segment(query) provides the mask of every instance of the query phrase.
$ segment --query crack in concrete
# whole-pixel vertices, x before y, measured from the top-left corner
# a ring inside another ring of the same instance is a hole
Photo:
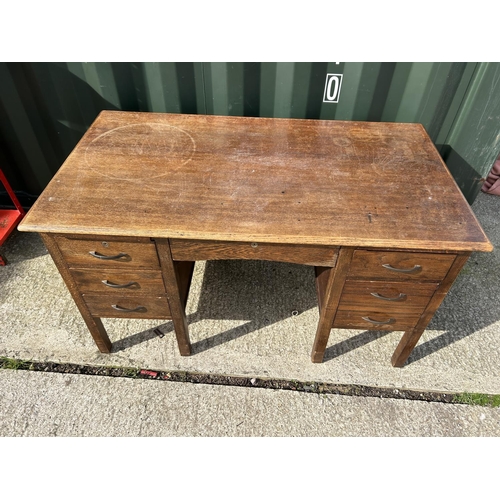
[[[10,358],[0,357],[0,369],[10,369],[70,374],[126,378],[200,384],[258,388],[263,389],[286,390],[322,395],[335,395],[399,399],[454,404],[474,404],[469,399],[459,398],[465,393],[440,392],[420,390],[376,387],[352,384],[340,384],[321,382],[302,381],[272,378],[258,378],[251,376],[235,376],[182,371],[165,371],[126,367],[116,367],[84,365],[69,363],[45,362],[29,361]],[[493,399],[497,395],[485,395]],[[491,406],[487,402],[482,406]]]

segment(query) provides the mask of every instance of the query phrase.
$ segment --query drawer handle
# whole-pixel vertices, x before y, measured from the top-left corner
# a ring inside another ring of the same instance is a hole
[[[416,264],[413,268],[407,269],[394,268],[389,264],[383,264],[382,266],[387,269],[393,271],[403,273],[409,273],[407,274],[420,272],[422,270],[422,266]]]
[[[112,283],[107,280],[102,280],[102,283],[107,286],[113,288],[128,288],[134,285],[139,285],[138,283],[134,281],[130,281],[129,283],[123,284],[118,284]]]
[[[120,252],[119,254],[111,256],[106,256],[98,253],[94,251],[90,251],[89,254],[96,258],[104,260],[115,260],[124,257],[129,257],[127,253]]]
[[[386,321],[379,321],[373,320],[368,317],[362,317],[362,319],[373,324],[378,325],[384,325],[391,324],[395,322],[395,319],[391,318]]]
[[[375,297],[383,300],[392,301],[401,301],[406,299],[407,295],[402,293],[401,293],[396,297],[386,297],[379,294],[375,292],[372,292],[371,295]]]
[[[122,307],[118,305],[111,305],[111,307],[118,311],[123,312],[146,312],[146,308],[143,306],[139,306],[133,309],[125,308]]]

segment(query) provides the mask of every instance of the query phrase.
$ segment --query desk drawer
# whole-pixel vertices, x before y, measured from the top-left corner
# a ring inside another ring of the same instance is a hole
[[[55,239],[64,257],[70,268],[115,268],[119,269],[130,268],[139,268],[160,269],[156,248],[153,242],[138,242],[106,240],[105,238],[93,240],[68,238],[64,236],[57,236]]]
[[[343,290],[338,310],[363,311],[369,310],[371,311],[392,313],[394,312],[410,314],[421,314],[424,310],[439,284],[435,283],[390,282],[383,281],[346,281]]]
[[[452,254],[440,254],[409,252],[392,252],[361,250],[355,250],[348,274],[348,279],[360,279],[402,281],[441,281],[446,275],[456,256]]]
[[[409,314],[405,312],[393,312],[388,313],[375,311],[367,308],[364,310],[355,311],[349,310],[338,310],[333,323],[332,328],[339,328],[365,329],[374,330],[405,330],[414,327],[420,318],[421,314]]]
[[[80,293],[94,293],[110,295],[135,295],[137,294],[160,295],[165,293],[164,283],[162,278],[161,271],[128,271],[109,269],[70,269],[71,274],[77,283]]]
[[[252,242],[224,242],[172,239],[170,243],[173,260],[184,261],[211,260],[233,259],[266,260],[286,262],[317,266],[335,267],[338,253],[338,247],[334,247],[311,245],[298,245]]]
[[[166,296],[133,296],[123,295],[119,297],[104,295],[84,294],[83,298],[93,316],[97,317],[120,318],[166,319],[170,319],[171,316]]]

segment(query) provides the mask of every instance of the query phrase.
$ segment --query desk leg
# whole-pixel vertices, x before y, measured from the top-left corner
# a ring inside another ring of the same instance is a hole
[[[183,302],[181,282],[183,278],[180,275],[181,268],[173,261],[168,239],[159,239],[155,241],[159,258],[168,301],[177,340],[179,351],[182,356],[189,356],[191,353],[191,345],[189,337],[187,321]]]
[[[423,328],[414,328],[406,331],[400,341],[391,359],[391,362],[394,367],[402,367],[405,363],[423,333],[425,329],[425,325]]]
[[[431,299],[415,328],[405,332],[392,357],[391,362],[394,367],[402,367],[405,363],[416,345],[432,317],[441,304],[456,278],[469,257],[471,253],[464,253],[456,257],[446,276],[443,280]]]
[[[40,235],[62,277],[90,332],[100,352],[105,353],[110,353],[112,344],[100,319],[92,316],[78,290],[78,287],[74,280],[56,243],[51,235],[42,233]]]
[[[312,362],[320,364],[323,360],[324,354],[330,334],[342,291],[344,282],[347,275],[354,250],[354,248],[343,247],[340,251],[336,267],[328,270],[323,270],[316,280],[326,280],[327,283],[324,295],[319,297],[321,304],[319,308],[320,312],[320,317],[311,355]],[[324,273],[328,273],[327,277]]]

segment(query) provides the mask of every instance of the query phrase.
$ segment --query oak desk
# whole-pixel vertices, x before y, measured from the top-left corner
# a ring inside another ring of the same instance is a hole
[[[181,355],[191,354],[185,307],[195,260],[220,259],[258,259],[298,263],[315,267],[320,316],[315,338],[311,331],[312,361],[321,363],[331,328],[405,331],[392,359],[393,366],[402,366],[472,251],[489,251],[493,248],[422,126],[415,124],[304,120],[102,111],[19,226],[19,231],[39,231],[101,352],[111,352],[111,343],[100,319],[107,317],[172,319]]]

